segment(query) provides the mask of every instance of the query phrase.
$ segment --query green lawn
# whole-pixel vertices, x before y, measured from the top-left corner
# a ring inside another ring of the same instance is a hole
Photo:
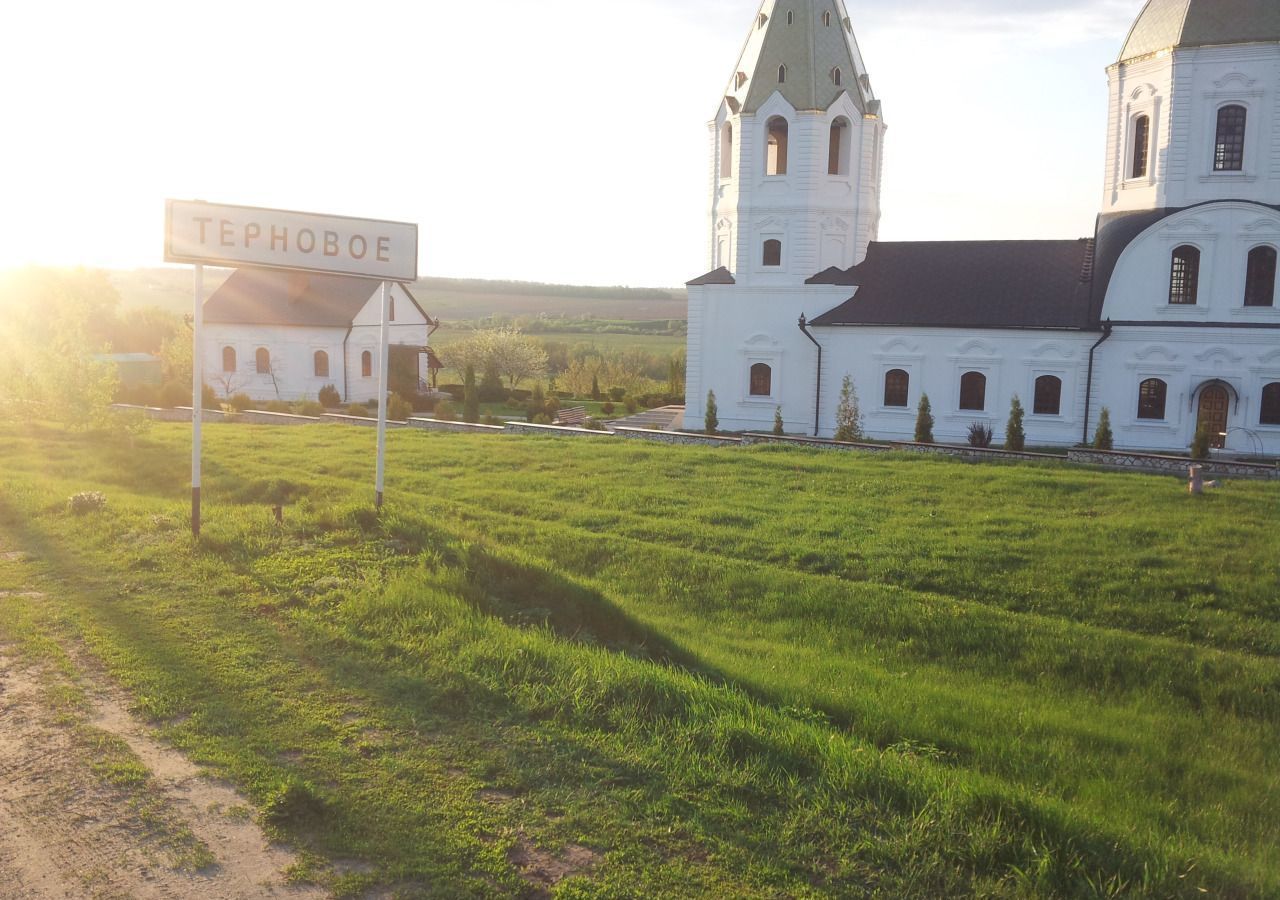
[[[311,852],[301,873],[347,891],[388,883],[407,896],[540,895],[516,865],[534,853],[576,861],[553,890],[560,896],[1280,896],[1280,485],[1236,482],[1194,499],[1177,480],[1040,465],[977,465],[939,459],[826,454],[781,447],[721,450],[550,438],[391,433],[386,513],[371,514],[372,433],[338,428],[207,427],[206,537],[194,548],[184,532],[187,429],[160,425],[136,443],[33,426],[0,426],[0,549],[32,553],[26,562],[0,557],[0,590],[40,589],[49,599],[0,603],[0,635],[49,656],[80,640],[124,683],[167,738],[274,810],[271,828]],[[66,497],[82,489],[106,492],[108,511],[77,519],[65,510]],[[273,524],[266,500],[283,489],[295,496],[282,529]],[[356,858],[373,866],[337,874],[325,861]]]

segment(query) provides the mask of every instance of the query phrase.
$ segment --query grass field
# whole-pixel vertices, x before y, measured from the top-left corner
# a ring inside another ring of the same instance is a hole
[[[1042,465],[974,465],[935,459],[828,455],[772,446],[732,451],[557,439],[392,433],[385,515],[369,511],[372,434],[330,426],[273,430],[248,426],[207,427],[206,536],[194,547],[184,532],[187,430],[160,425],[133,444],[31,425],[0,427],[0,552],[0,590],[39,590],[46,599],[0,602],[0,636],[53,660],[81,643],[105,663],[168,740],[240,786],[267,811],[267,824],[309,854],[297,873],[348,893],[385,883],[406,896],[557,896],[1280,897],[1280,486],[1235,482],[1195,499],[1176,480]],[[80,518],[67,513],[66,497],[86,489],[106,492],[108,510]],[[283,492],[293,498],[283,527],[274,526],[266,502]],[[528,877],[532,858],[558,874],[543,883]],[[363,859],[370,867],[330,867],[335,859]]]

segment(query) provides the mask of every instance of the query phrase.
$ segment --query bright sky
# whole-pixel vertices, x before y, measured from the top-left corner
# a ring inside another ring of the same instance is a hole
[[[0,269],[32,262],[130,267],[161,264],[164,198],[175,197],[419,222],[422,274],[598,284],[675,285],[706,271],[707,129],[757,9],[757,0],[362,0],[226,0],[201,4],[186,0],[45,0],[6,6],[0,53]],[[1142,0],[846,0],[889,129],[881,238],[886,240],[1067,237],[1089,235],[1100,200],[1106,109],[1105,66],[1114,60]]]

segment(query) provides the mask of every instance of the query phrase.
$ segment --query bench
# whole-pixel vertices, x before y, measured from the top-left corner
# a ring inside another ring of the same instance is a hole
[[[566,426],[580,426],[584,425],[589,417],[584,406],[564,408],[558,412],[555,424]]]

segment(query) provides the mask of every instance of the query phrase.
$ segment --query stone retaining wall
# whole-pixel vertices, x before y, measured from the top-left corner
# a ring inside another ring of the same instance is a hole
[[[1036,453],[1031,451],[1010,451],[992,448],[977,448],[959,445],[943,444],[926,444],[910,442],[893,442],[882,444],[843,442],[826,439],[754,433],[747,433],[743,438],[744,444],[779,444],[809,447],[817,449],[879,453],[892,452],[909,452],[941,455],[959,458],[986,460],[1010,459],[1052,461],[1066,461],[1066,456]]]
[[[875,444],[840,442],[826,439],[756,433],[745,433],[742,438],[742,444],[747,445],[767,444],[796,446],[829,451],[859,451],[877,453],[891,452],[894,448],[886,444]]]
[[[572,427],[545,425],[525,422],[508,422],[503,430],[508,434],[524,434],[555,435],[577,437],[610,437],[611,432]]]
[[[499,426],[453,421],[444,421],[432,419],[415,417],[409,419],[407,423],[409,427],[430,431],[456,433],[478,433],[501,434],[506,430],[503,426]]]
[[[376,427],[378,423],[377,417],[363,417],[329,413],[315,421],[362,427]],[[406,422],[388,420],[387,425],[388,429],[403,428],[409,427]]]
[[[1280,479],[1280,466],[1217,459],[1198,461],[1183,457],[1166,456],[1120,451],[1110,451],[1082,448],[1074,448],[1068,451],[1068,457],[1073,463],[1105,466],[1111,468],[1176,475],[1183,478],[1187,477],[1190,465],[1201,465],[1205,476],[1209,478],[1226,477]]]
[[[649,429],[640,429],[625,427],[618,427],[612,432],[621,438],[645,440],[675,445],[700,446],[741,446],[744,442],[742,438],[681,432],[658,431]]]

